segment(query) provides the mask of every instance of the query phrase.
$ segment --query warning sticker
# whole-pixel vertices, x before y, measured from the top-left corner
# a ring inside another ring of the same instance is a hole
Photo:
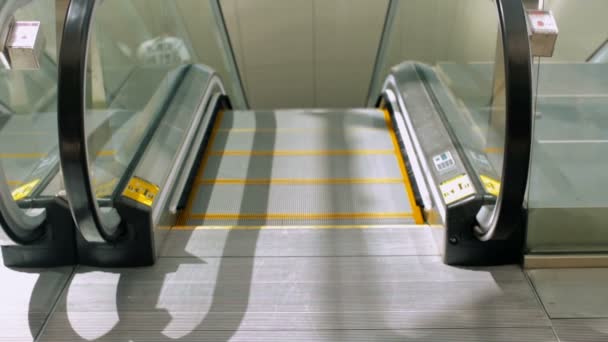
[[[490,177],[484,175],[480,175],[480,179],[486,191],[491,194],[497,197],[499,196],[501,184],[500,182]]]
[[[131,199],[137,202],[145,205],[151,207],[153,203],[156,196],[160,190],[159,187],[147,181],[137,177],[133,177],[129,182],[126,188],[123,192],[123,196]]]
[[[19,187],[12,191],[12,196],[15,201],[18,201],[28,197],[33,191],[40,182],[42,180],[38,179],[36,179],[23,185]]]
[[[535,11],[528,11],[528,15],[532,30],[535,33],[552,33],[557,34],[558,30],[557,23],[551,11],[533,10]]]
[[[445,152],[435,156],[432,158],[434,163],[435,167],[439,173],[443,173],[448,171],[452,169],[456,166],[456,164],[452,155],[450,151]]]
[[[440,185],[440,189],[445,202],[448,205],[462,199],[474,194],[475,192],[474,188],[468,175],[463,174],[448,181],[444,182]]]

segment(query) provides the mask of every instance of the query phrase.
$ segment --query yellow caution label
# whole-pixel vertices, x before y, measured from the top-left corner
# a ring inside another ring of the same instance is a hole
[[[452,179],[444,182],[440,184],[440,189],[446,205],[450,204],[474,194],[475,192],[474,188],[468,175],[463,174]]]
[[[118,178],[115,178],[111,180],[110,181],[95,185],[94,188],[96,196],[96,197],[101,198],[106,197],[110,197],[114,191],[118,182]]]
[[[151,183],[143,179],[137,177],[133,177],[129,182],[126,188],[123,192],[123,196],[131,199],[137,202],[145,205],[151,207],[153,203],[156,196],[160,190],[158,186]]]
[[[500,192],[501,183],[498,181],[490,177],[484,175],[480,175],[480,179],[486,191],[491,194],[497,197],[499,196]]]
[[[36,179],[23,185],[17,188],[12,192],[12,196],[15,201],[18,201],[28,197],[33,191],[36,187],[41,181],[40,179]]]

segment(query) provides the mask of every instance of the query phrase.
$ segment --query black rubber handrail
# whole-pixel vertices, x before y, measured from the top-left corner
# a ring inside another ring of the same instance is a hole
[[[71,0],[68,7],[59,55],[58,90],[58,115],[59,143],[61,162],[66,193],[74,220],[83,237],[90,242],[112,242],[118,240],[121,235],[120,218],[115,210],[111,209],[105,212],[101,211],[91,182],[85,124],[86,102],[86,77],[89,40],[95,10],[98,0]]]
[[[505,0],[496,0],[499,16],[503,44],[505,75],[506,113],[504,151],[502,176],[500,193],[495,205],[484,206],[477,215],[477,225],[474,230],[481,241],[500,240],[509,238],[515,230],[520,229],[525,221],[524,200],[528,179],[531,148],[533,112],[532,70],[526,11],[521,1]]]

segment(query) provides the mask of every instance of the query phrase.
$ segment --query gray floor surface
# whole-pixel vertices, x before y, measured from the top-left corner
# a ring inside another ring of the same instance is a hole
[[[603,314],[584,309],[591,303],[581,303],[583,309],[574,307],[569,298],[585,298],[591,284],[605,284],[606,271],[598,269],[591,278],[582,278],[575,270],[559,276],[546,275],[543,271],[532,271],[527,275],[517,266],[463,268],[446,266],[441,261],[429,227],[412,226],[392,227],[364,229],[266,229],[262,230],[174,229],[169,233],[156,266],[147,268],[129,269],[102,269],[78,267],[72,275],[72,268],[44,270],[19,270],[0,268],[3,289],[0,293],[0,341],[372,341],[607,341],[608,321]],[[576,319],[565,319],[569,308],[577,313]],[[555,286],[545,295],[547,278]],[[546,301],[558,298],[554,310]],[[544,306],[532,286],[533,281],[536,285]]]
[[[551,269],[531,270],[527,272],[549,316],[552,320],[555,330],[562,342],[608,341],[608,269],[599,269],[589,268],[587,269]]]

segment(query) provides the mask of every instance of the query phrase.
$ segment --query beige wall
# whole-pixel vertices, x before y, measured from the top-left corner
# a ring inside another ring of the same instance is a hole
[[[364,105],[370,83],[389,0],[222,0],[223,9],[252,107],[351,107]],[[399,0],[400,8],[391,42],[386,69],[404,60],[413,59],[433,63],[440,61],[481,61],[494,62],[498,22],[494,2],[489,0]]]
[[[304,107],[355,107],[364,105],[389,0],[221,0],[222,6],[249,97],[252,108]]]
[[[496,42],[499,23],[494,2],[487,0],[400,0],[399,13],[396,20],[396,27],[392,41],[396,46],[394,51],[396,62],[404,60],[415,60],[427,63],[432,65],[442,61],[465,62],[494,62]]]
[[[545,8],[553,11],[559,28],[559,34],[554,55],[549,61],[570,62],[578,62],[585,61],[608,37],[608,20],[605,19],[608,12],[608,0],[545,0]]]
[[[386,42],[387,46],[384,57],[381,62],[382,68],[379,78],[374,85],[373,94],[379,93],[385,78],[389,73],[392,67],[404,61],[415,61],[433,65],[442,62],[464,63],[475,62],[494,63],[495,59],[498,35],[498,19],[495,3],[489,0],[398,0],[396,14]]]

